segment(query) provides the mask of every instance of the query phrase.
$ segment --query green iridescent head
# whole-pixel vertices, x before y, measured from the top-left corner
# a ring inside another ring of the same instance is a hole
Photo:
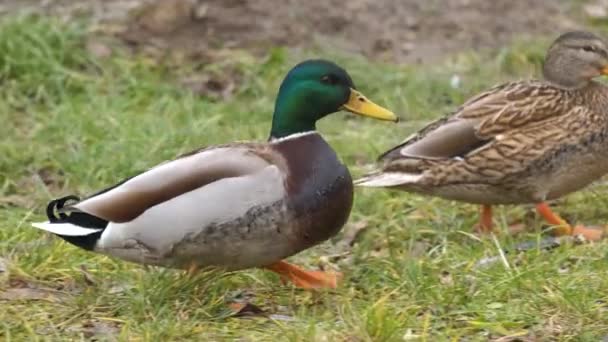
[[[329,114],[344,110],[357,114],[367,116],[381,120],[399,121],[397,117],[390,111],[373,103],[356,90],[350,75],[343,69],[334,63],[323,60],[307,60],[295,66],[286,76],[282,83],[276,100],[271,133],[271,138],[278,138],[301,132],[316,130],[316,121]]]

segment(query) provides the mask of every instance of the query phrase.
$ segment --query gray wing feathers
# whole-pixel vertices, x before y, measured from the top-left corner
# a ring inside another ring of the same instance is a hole
[[[77,209],[86,212],[112,222],[127,222],[134,219],[150,208],[154,206],[191,191],[225,178],[236,177],[250,174],[269,166],[269,162],[252,153],[245,147],[227,147],[206,150],[165,163],[159,165],[131,179],[111,190],[85,200],[73,206]]]

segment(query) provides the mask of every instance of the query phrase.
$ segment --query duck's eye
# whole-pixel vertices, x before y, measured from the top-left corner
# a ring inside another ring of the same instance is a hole
[[[582,49],[587,52],[595,52],[596,50],[597,49],[593,46],[583,46]]]
[[[329,74],[328,75],[324,75],[321,79],[321,82],[327,84],[332,85],[336,85],[334,84],[338,83],[338,79],[336,76]]]

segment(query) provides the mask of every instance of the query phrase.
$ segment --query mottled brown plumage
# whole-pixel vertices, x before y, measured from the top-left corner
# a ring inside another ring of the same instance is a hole
[[[608,72],[608,47],[598,36],[585,32],[570,32],[559,37],[548,50],[543,70],[544,80],[533,80],[507,83],[497,86],[470,99],[452,113],[431,123],[379,158],[384,163],[381,169],[357,181],[357,185],[388,187],[483,205],[503,204],[538,203],[559,197],[580,189],[608,172],[608,89],[592,79]]]

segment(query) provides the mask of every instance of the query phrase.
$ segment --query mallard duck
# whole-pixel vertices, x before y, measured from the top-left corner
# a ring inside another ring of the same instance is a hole
[[[489,231],[493,227],[491,205],[504,204],[535,204],[538,213],[549,223],[556,226],[554,231],[557,235],[580,234],[593,241],[601,238],[603,231],[588,227],[572,226],[552,211],[545,202],[579,190],[608,172],[608,88],[592,79],[608,73],[608,49],[606,43],[596,35],[586,32],[569,32],[558,37],[549,48],[543,66],[544,80],[528,80],[498,85],[470,99],[453,112],[427,125],[400,144],[381,155],[379,159],[382,163],[379,169],[354,182],[359,186],[391,188],[483,205],[479,224],[480,230]]]
[[[308,60],[297,65],[287,74],[280,87],[275,106],[269,140],[265,142],[238,142],[202,148],[159,165],[81,200],[72,195],[49,202],[47,208],[48,222],[32,224],[33,226],[55,234],[72,244],[84,249],[143,264],[194,270],[205,267],[217,267],[232,270],[260,267],[272,270],[301,288],[335,287],[338,274],[305,270],[281,260],[330,238],[338,232],[348,219],[353,201],[353,187],[350,173],[330,146],[316,130],[316,121],[330,114],[342,110],[382,120],[397,121],[397,117],[390,111],[373,103],[355,89],[352,79],[346,71],[332,62],[321,60]]]

